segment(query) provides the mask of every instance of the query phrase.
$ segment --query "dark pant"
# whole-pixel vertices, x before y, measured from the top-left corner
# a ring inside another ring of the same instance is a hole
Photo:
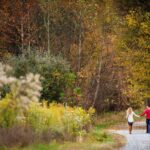
[[[149,128],[150,124],[150,119],[146,119],[146,132],[149,133],[150,133],[149,129],[150,130]]]
[[[128,125],[131,126],[133,125],[133,122],[128,122]]]

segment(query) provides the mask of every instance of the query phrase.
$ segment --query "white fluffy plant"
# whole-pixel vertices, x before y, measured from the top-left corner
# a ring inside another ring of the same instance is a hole
[[[12,98],[13,103],[15,101],[18,112],[17,119],[22,119],[24,118],[24,114],[29,108],[31,103],[33,102],[38,104],[39,99],[40,95],[40,90],[41,92],[42,88],[40,80],[40,75],[38,74],[35,75],[31,73],[28,74],[24,77],[22,77],[18,79],[14,77],[9,76],[8,73],[12,68],[6,65],[4,65],[0,63],[0,88],[1,88],[5,85],[9,85]]]
[[[0,63],[0,87],[1,89],[4,85],[9,84],[10,84],[16,81],[16,78],[12,77],[8,77],[8,72],[11,71],[12,68],[11,67],[7,65],[2,65],[4,64]]]

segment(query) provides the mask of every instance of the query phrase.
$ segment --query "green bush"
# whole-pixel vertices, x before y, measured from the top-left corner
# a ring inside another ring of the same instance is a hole
[[[70,71],[70,66],[66,60],[59,56],[49,56],[46,54],[33,54],[29,56],[25,56],[13,57],[9,62],[11,66],[12,64],[13,70],[12,74],[16,76],[17,77],[23,76],[28,73],[37,73],[41,75],[43,77],[42,84],[43,89],[41,95],[41,99],[45,99],[49,101],[50,102],[54,100],[61,102],[64,98],[66,96],[64,92],[68,88],[73,88],[74,83],[76,78],[74,74]]]
[[[39,98],[41,94],[40,92],[42,89],[40,79],[41,78],[39,74],[35,74],[29,73],[25,76],[23,78],[23,76],[19,78],[18,79],[12,76],[8,76],[7,74],[8,70],[12,70],[12,68],[6,65],[0,63],[0,89],[4,89],[2,88],[6,85],[8,86],[10,91],[9,92],[8,102],[6,106],[11,108],[5,109],[4,110],[5,111],[15,108],[11,106],[12,104],[16,107],[15,112],[17,112],[17,118],[18,120],[21,119],[22,121],[25,116],[24,115],[29,107],[30,103],[33,102],[37,103],[39,102]],[[5,101],[7,102],[7,100],[8,99],[4,100],[2,99],[1,105],[5,104]],[[3,110],[3,108],[1,109]],[[3,113],[3,111],[1,112]],[[7,114],[6,112],[5,114]]]
[[[80,133],[84,133],[85,129],[84,127],[86,126],[90,126],[91,124],[91,118],[94,111],[89,110],[88,112],[84,110],[80,107],[74,107],[76,108],[68,107],[63,106],[65,105],[52,103],[47,107],[45,105],[44,107],[34,104],[33,103],[28,111],[26,121],[27,119],[27,124],[34,128],[35,130],[39,132],[47,130],[49,130],[53,131],[57,133],[75,135],[79,135]]]
[[[0,127],[2,127],[6,128],[14,126],[17,122],[17,117],[16,119],[17,114],[15,104],[12,103],[11,97],[12,96],[8,95],[0,101]]]
[[[10,89],[8,85],[4,85],[2,89],[1,87],[0,94],[1,92],[0,99],[4,98],[7,94],[8,93],[10,92]]]
[[[41,131],[48,130],[50,127],[52,121],[51,116],[51,112],[45,110],[48,110],[43,107],[37,106],[36,104],[32,104],[32,105],[28,111],[27,113],[27,117],[26,120],[27,124],[28,124],[37,131],[39,132]]]

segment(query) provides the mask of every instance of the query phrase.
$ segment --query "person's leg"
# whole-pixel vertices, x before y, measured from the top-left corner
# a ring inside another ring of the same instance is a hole
[[[130,123],[128,121],[128,128],[130,134]]]
[[[132,133],[132,129],[133,123],[131,123],[130,135]]]
[[[132,130],[132,123],[128,122],[129,134],[131,134]]]
[[[131,134],[131,127],[132,126],[128,125],[129,130],[129,134]]]
[[[146,119],[146,133],[148,133],[148,129],[149,121],[150,120]]]
[[[147,133],[150,133],[150,119],[147,119]]]

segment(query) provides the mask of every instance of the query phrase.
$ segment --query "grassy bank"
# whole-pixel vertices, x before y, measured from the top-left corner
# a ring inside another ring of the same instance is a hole
[[[97,135],[93,135],[89,137],[85,141],[81,143],[73,142],[59,143],[53,142],[49,144],[37,144],[31,145],[27,147],[21,148],[7,148],[1,147],[0,150],[116,150],[123,145],[124,145],[125,142],[123,137],[119,135],[109,135],[103,132],[96,132],[98,133],[93,133]],[[119,140],[122,139],[124,140]]]
[[[120,135],[116,134],[109,134],[107,130],[111,128],[111,129],[115,129],[117,126],[117,130],[120,124],[121,127],[125,125],[127,121],[125,117],[126,113],[125,111],[120,111],[122,112],[110,112],[102,113],[96,116],[95,117],[94,122],[94,126],[92,130],[85,136],[83,136],[82,142],[68,141],[67,143],[66,141],[59,143],[55,141],[52,142],[48,144],[46,143],[36,143],[26,147],[17,147],[11,148],[1,147],[0,150],[116,150],[123,146],[124,145],[126,141],[124,137]],[[141,113],[143,109],[139,110],[135,110],[136,113],[139,114]],[[145,118],[143,118],[136,118],[136,120],[141,120]]]
[[[121,124],[126,122],[125,113],[126,112],[121,111],[123,112],[108,112],[97,115],[96,121],[96,125],[97,129],[102,130],[107,129],[116,125]]]
[[[27,147],[22,148],[18,147],[11,148],[1,147],[1,149],[0,150],[71,150],[75,149],[80,150],[80,149],[91,150],[97,150],[98,147],[98,150],[101,146],[103,147],[107,145],[112,145],[114,142],[113,136],[108,134],[102,130],[97,130],[99,129],[95,128],[93,130],[84,137],[82,142],[67,142],[59,143],[54,141],[49,144],[34,144]]]
[[[117,126],[127,124],[126,113],[126,111],[122,111],[120,112],[108,112],[102,113],[96,116],[96,120],[95,125],[96,123],[96,128],[100,130],[105,130],[110,128],[112,129],[116,127]],[[140,108],[142,109],[135,110],[134,112],[139,115],[140,114],[143,112],[144,108]],[[139,117],[141,118],[134,117],[135,119],[135,121],[141,121],[145,119],[145,117]]]
[[[122,136],[115,134],[109,134],[107,131],[108,128],[111,128],[117,125],[122,124],[126,122],[125,113],[126,112],[112,112],[110,113],[104,113],[96,116],[94,128],[85,136],[83,136],[83,141],[81,142],[63,142],[59,143],[54,141],[49,144],[43,143],[36,143],[29,146],[20,148],[21,147],[7,148],[1,147],[0,150],[116,150],[118,149],[125,144],[125,138]]]

